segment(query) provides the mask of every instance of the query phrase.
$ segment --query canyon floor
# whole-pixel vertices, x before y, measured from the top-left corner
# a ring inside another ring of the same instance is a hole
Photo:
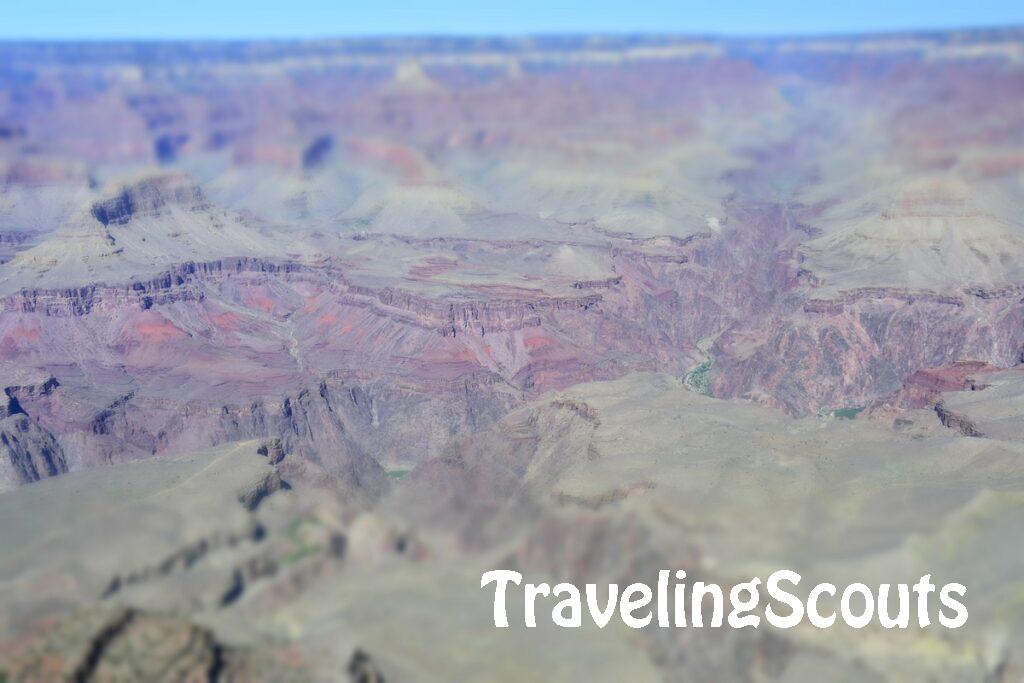
[[[1009,29],[820,39],[729,40],[658,38],[421,39],[276,43],[0,43],[0,679],[23,681],[449,681],[453,680],[886,681],[1024,681],[1024,553],[1018,547],[1024,521],[1024,32]],[[923,574],[969,586],[970,623],[962,629],[625,629],[494,629],[480,573],[503,566],[543,581],[651,583],[664,567],[727,585],[788,567],[815,582],[913,583]]]

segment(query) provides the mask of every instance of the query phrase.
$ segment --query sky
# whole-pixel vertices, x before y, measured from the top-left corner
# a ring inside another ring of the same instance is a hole
[[[0,39],[104,39],[301,38],[398,35],[512,35],[566,33],[657,33],[747,35],[800,35],[1024,25],[1024,0],[981,0],[953,2],[946,0],[707,0],[700,1],[642,0],[506,0],[502,3],[488,0],[254,0],[0,0]]]

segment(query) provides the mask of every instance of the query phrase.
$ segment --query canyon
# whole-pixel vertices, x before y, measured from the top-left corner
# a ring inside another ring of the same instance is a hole
[[[45,682],[47,665],[79,680],[105,680],[128,658],[143,668],[177,660],[199,680],[527,680],[999,680],[1019,679],[1020,609],[999,601],[1019,590],[1019,558],[1004,545],[1020,531],[1024,358],[1024,32],[1008,29],[795,40],[581,37],[209,43],[0,43],[0,518],[6,519],[0,577],[0,673]],[[484,633],[491,605],[474,584],[499,561],[570,581],[640,580],[668,566],[727,583],[782,563],[817,579],[908,578],[921,562],[976,590],[970,627],[945,641],[924,631],[865,639],[809,633]],[[170,643],[151,663],[137,649],[153,633]],[[555,661],[556,648],[586,665]]]

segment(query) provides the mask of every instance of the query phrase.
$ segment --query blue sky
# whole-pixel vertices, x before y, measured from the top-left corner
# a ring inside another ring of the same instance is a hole
[[[244,0],[0,0],[0,39],[197,38],[314,37],[424,34],[469,35],[573,33],[669,32],[673,33],[751,35],[837,33],[1024,24],[1024,0],[953,2],[945,0],[750,0],[689,2],[662,0],[507,0],[503,2],[455,0],[279,0],[275,2]]]

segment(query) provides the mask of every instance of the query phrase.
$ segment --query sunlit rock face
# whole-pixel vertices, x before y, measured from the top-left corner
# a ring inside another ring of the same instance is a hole
[[[951,456],[887,537],[886,550],[913,561],[929,494],[943,499],[933,522],[955,530],[1005,514],[1013,531],[1016,494],[951,481],[971,467],[1016,486],[1024,333],[1024,33],[1007,30],[840,39],[731,41],[654,38],[443,39],[212,44],[0,44],[0,490],[44,491],[56,510],[84,486],[118,499],[139,485],[144,507],[120,514],[105,554],[128,573],[40,550],[40,562],[65,582],[50,607],[91,601],[119,576],[117,595],[139,603],[129,622],[202,642],[195,665],[206,668],[221,628],[240,642],[289,641],[321,652],[338,616],[308,591],[317,586],[378,630],[345,626],[344,653],[319,665],[333,672],[379,666],[399,679],[423,680],[433,650],[390,633],[372,601],[392,590],[372,577],[385,566],[413,585],[500,557],[542,572],[621,579],[675,562],[729,580],[714,556],[742,546],[757,560],[800,560],[798,542],[834,533],[870,555],[870,533],[851,537],[835,505],[868,505],[856,496],[823,502],[806,492],[875,478],[838,467],[815,480],[807,449],[833,447],[809,433],[825,428],[840,460],[874,453],[870,467],[892,490],[879,444],[898,444],[921,456],[915,476],[935,465],[929,447]],[[562,641],[610,680],[683,677],[687,680],[825,680],[839,666],[850,681],[881,677],[886,667],[797,639],[630,640]],[[702,444],[751,490],[788,481],[799,522],[778,538],[780,556],[741,533],[757,510],[707,498],[726,535],[717,549],[699,528],[680,539],[663,519],[694,520],[698,514],[672,498],[690,492],[660,457],[698,458],[679,441]],[[931,676],[1013,678],[1013,629],[968,643],[923,668],[896,648],[882,657],[912,681]],[[216,547],[177,572],[132,555],[127,540],[182,511],[163,502],[171,474],[192,483],[165,496],[219,501],[190,533],[159,535],[145,550],[177,565],[205,540]],[[483,663],[531,650],[535,667],[506,671],[508,680],[550,678],[554,669],[527,638],[449,663],[438,680],[473,680]],[[262,451],[264,470],[238,492],[194,489],[240,442]],[[1,577],[29,590],[0,593],[0,603],[37,615],[37,572],[16,557]],[[160,616],[186,604],[205,617],[215,631]],[[475,622],[457,611],[436,630],[476,634]],[[755,467],[731,461],[752,442],[771,453]],[[367,582],[358,600],[341,587],[350,568]],[[280,621],[256,634],[248,622],[269,609]],[[615,404],[606,392],[632,396],[641,410]],[[865,511],[856,533],[884,523]],[[959,555],[946,566],[978,570]]]

